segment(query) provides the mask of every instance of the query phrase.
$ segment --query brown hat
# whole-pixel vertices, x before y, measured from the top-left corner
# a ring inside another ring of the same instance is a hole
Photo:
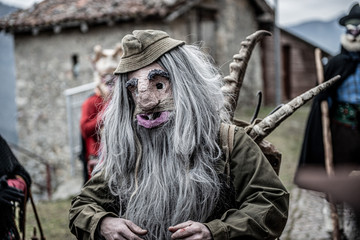
[[[125,73],[137,70],[146,66],[152,63],[165,53],[178,46],[184,44],[186,42],[170,38],[166,32],[157,30],[135,30],[132,34],[128,34],[122,39],[123,55],[121,58],[118,66],[114,72],[114,74],[118,74]]]

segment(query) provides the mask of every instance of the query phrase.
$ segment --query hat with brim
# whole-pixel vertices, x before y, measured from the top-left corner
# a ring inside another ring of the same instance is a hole
[[[360,19],[360,7],[358,3],[354,5],[351,9],[348,15],[344,16],[345,17],[340,18],[339,23],[340,25],[345,26],[347,21],[353,19]]]
[[[185,44],[186,42],[170,38],[166,32],[157,30],[136,30],[131,33],[127,35],[122,39],[123,55],[121,58],[118,66],[114,72],[114,74],[118,74],[130,72],[140,69],[152,63],[165,53],[178,46]]]

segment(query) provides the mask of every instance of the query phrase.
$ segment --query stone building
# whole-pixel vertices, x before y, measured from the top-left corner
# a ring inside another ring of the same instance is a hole
[[[135,29],[160,29],[168,32],[175,38],[184,40],[188,43],[203,41],[204,50],[209,52],[213,57],[217,65],[227,74],[232,56],[239,51],[241,42],[245,37],[259,29],[267,28],[271,25],[274,15],[272,9],[262,0],[105,0],[101,1],[89,0],[45,0],[27,9],[18,11],[0,20],[0,29],[13,34],[16,70],[16,86],[17,126],[19,145],[31,151],[46,160],[50,165],[56,175],[52,180],[53,187],[69,177],[69,158],[68,131],[64,90],[92,82],[92,68],[89,59],[96,44],[100,44],[105,48],[113,48],[122,38],[126,34]],[[256,47],[249,64],[244,85],[245,90],[241,92],[241,100],[253,99],[256,91],[262,88],[262,80],[261,50]],[[45,175],[45,170],[43,166],[42,171]]]

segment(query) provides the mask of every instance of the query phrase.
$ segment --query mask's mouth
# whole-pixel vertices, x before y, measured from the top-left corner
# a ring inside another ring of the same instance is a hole
[[[169,120],[170,112],[168,111],[162,111],[164,112],[145,113],[140,114],[136,115],[136,118],[139,125],[144,127],[147,128],[153,128],[158,126],[168,121]]]

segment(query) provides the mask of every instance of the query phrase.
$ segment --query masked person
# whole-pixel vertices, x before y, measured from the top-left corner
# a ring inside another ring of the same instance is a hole
[[[122,51],[119,45],[114,48],[116,49],[104,49],[99,45],[94,47],[95,55],[92,60],[92,62],[94,69],[95,93],[86,99],[82,105],[82,109],[80,121],[80,126],[82,141],[82,151],[80,157],[84,164],[84,180],[85,182],[90,178],[92,170],[98,161],[98,154],[100,143],[100,129],[102,124],[101,117],[101,113],[110,94],[113,84],[114,77],[112,73],[116,69],[118,61]]]
[[[113,94],[105,112],[100,161],[94,171],[95,175],[86,184],[79,195],[73,199],[69,215],[71,232],[79,239],[251,239],[274,239],[280,235],[287,221],[288,209],[288,193],[273,169],[255,142],[240,128],[236,128],[233,142],[234,146],[230,156],[229,172],[226,171],[225,157],[219,143],[219,132],[222,123],[230,122],[224,107],[224,97],[221,90],[222,78],[207,56],[197,47],[169,37],[166,32],[155,30],[137,30],[123,37],[122,44],[124,53],[115,72],[119,77],[116,82]]]
[[[345,33],[341,35],[341,53],[331,58],[324,68],[324,79],[329,79],[337,75],[341,75],[340,80],[331,88],[315,98],[309,116],[304,138],[299,164],[299,172],[306,167],[325,167],[324,148],[322,131],[321,112],[320,105],[321,101],[328,101],[329,105],[329,117],[331,124],[331,128],[333,160],[335,172],[340,171],[343,175],[345,171],[349,173],[354,170],[360,170],[360,64],[360,7],[358,3],[353,5],[348,15],[340,18],[339,24],[345,27]],[[332,227],[331,221],[327,221],[328,231],[331,231]],[[300,180],[298,173],[295,182],[299,184]],[[340,226],[342,229],[342,221],[340,221]],[[325,212],[330,212],[326,207]]]
[[[0,218],[0,239],[5,240],[15,240],[20,239],[20,235],[19,230],[24,232],[24,217],[25,205],[27,198],[27,194],[31,186],[31,177],[18,161],[5,140],[0,134],[0,207],[1,211]],[[19,225],[16,224],[16,216],[19,216]],[[18,209],[19,213],[15,213]]]

